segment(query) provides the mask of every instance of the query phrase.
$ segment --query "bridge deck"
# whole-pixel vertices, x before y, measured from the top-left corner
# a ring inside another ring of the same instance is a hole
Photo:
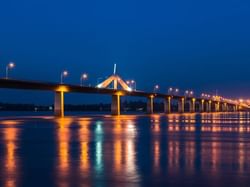
[[[54,91],[61,91],[75,93],[97,94],[101,94],[112,95],[119,94],[123,96],[147,97],[153,96],[156,98],[164,98],[171,97],[174,99],[180,99],[184,97],[182,96],[173,96],[166,94],[158,93],[154,93],[139,91],[131,91],[131,92],[123,90],[117,90],[111,89],[81,86],[68,84],[51,83],[47,82],[31,81],[22,80],[8,79],[0,79],[0,88],[14,89],[31,90]],[[200,101],[203,99],[201,98],[196,98],[196,101]],[[189,97],[185,99],[192,99],[194,98]],[[210,101],[207,99],[205,99],[205,101]],[[227,103],[230,104],[234,104],[232,103]]]

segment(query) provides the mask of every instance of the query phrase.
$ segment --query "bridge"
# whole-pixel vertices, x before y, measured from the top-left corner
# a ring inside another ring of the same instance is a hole
[[[67,93],[97,94],[103,94],[112,96],[111,111],[112,115],[121,115],[121,97],[123,96],[140,97],[147,98],[147,114],[154,114],[154,100],[157,98],[164,100],[164,113],[172,113],[172,107],[173,101],[177,102],[178,110],[179,113],[185,113],[185,104],[188,104],[188,112],[235,112],[241,109],[248,109],[248,106],[238,102],[231,100],[223,100],[215,98],[198,98],[190,96],[183,96],[167,94],[157,93],[153,93],[141,91],[137,91],[132,89],[118,76],[114,74],[109,78],[95,87],[90,87],[67,84],[52,83],[32,81],[28,81],[11,79],[0,79],[0,88],[5,89],[37,90],[44,91],[51,91],[55,93],[54,104],[54,110],[55,116],[64,117],[64,94]],[[114,84],[115,88],[105,88],[113,82]],[[122,84],[121,85],[122,89],[118,89],[118,83]]]

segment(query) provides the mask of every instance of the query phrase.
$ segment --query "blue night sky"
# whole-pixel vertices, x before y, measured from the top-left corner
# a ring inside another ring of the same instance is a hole
[[[88,83],[95,84],[98,77],[105,77],[112,73],[113,64],[118,63],[118,71],[124,79],[135,79],[140,90],[152,90],[154,84],[160,84],[162,92],[166,92],[168,86],[175,86],[183,90],[192,89],[197,92],[206,91],[213,94],[217,88],[220,94],[231,97],[248,97],[250,92],[250,0],[177,0],[173,1],[161,0],[128,0],[124,1],[114,0],[93,0],[89,1],[79,0],[1,0],[0,5],[0,62],[1,76],[4,76],[6,63],[13,60],[17,66],[11,73],[11,77],[26,79],[58,82],[60,78],[60,72],[65,68],[71,73],[65,82],[79,85],[79,77],[82,72],[88,72],[90,78]],[[1,91],[0,100],[5,102],[46,103],[52,102],[51,93]],[[86,97],[78,96],[76,97],[68,97],[68,102],[90,102]]]

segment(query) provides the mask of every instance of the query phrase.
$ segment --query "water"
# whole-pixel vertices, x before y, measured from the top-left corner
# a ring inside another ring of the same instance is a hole
[[[230,113],[225,114],[154,115],[150,116],[144,115],[132,115],[117,117],[105,115],[99,115],[87,117],[67,117],[63,119],[57,119],[53,117],[0,117],[0,187],[50,187],[55,186],[62,187],[95,186],[99,187],[150,186],[249,186],[250,178],[250,113]]]

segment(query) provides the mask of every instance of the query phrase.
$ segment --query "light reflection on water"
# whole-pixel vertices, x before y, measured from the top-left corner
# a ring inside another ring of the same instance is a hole
[[[25,186],[43,186],[38,183],[33,184],[24,172],[28,172],[31,177],[42,180],[49,186],[69,187],[74,186],[181,186],[201,185],[208,186],[225,183],[229,185],[240,184],[237,186],[246,185],[250,182],[249,176],[250,172],[250,113],[233,113],[223,114],[217,113],[215,114],[182,114],[139,116],[128,116],[114,117],[108,116],[78,117],[69,117],[58,119],[43,117],[16,119],[5,119],[0,121],[0,163],[4,167],[0,167],[0,186],[8,187]],[[53,160],[44,168],[39,168],[36,164],[42,160],[32,155],[41,155],[45,152],[51,152],[47,158],[43,158],[42,162]],[[37,145],[36,154],[30,150],[26,156],[23,150],[26,146],[27,139]],[[44,173],[51,173],[49,179],[42,177]],[[26,161],[27,156],[33,159],[30,163]],[[40,145],[46,141],[47,149]]]
[[[56,124],[57,126],[58,124],[56,141],[58,145],[57,146],[58,157],[56,165],[57,182],[58,182],[57,186],[62,187],[70,186],[68,184],[70,180],[69,178],[70,170],[70,143],[71,133],[70,124],[71,126],[73,120],[71,119],[66,118],[64,119],[59,119],[55,120]]]
[[[90,138],[90,134],[89,125],[92,123],[88,120],[80,120],[79,122],[80,128],[78,134],[78,136],[80,144],[80,156],[79,158],[80,162],[79,167],[80,171],[78,172],[83,173],[87,173],[90,168],[90,156],[89,158],[90,151],[89,146]]]
[[[13,187],[17,186],[19,177],[18,174],[20,170],[19,163],[19,159],[16,151],[19,145],[18,146],[18,141],[17,141],[19,137],[20,129],[13,127],[13,125],[17,125],[18,123],[19,122],[10,121],[6,121],[2,124],[9,125],[9,127],[2,129],[2,138],[4,142],[5,154],[2,159],[1,159],[3,163],[1,163],[2,168],[4,168],[3,176],[0,178],[4,178],[3,186],[8,187]]]

